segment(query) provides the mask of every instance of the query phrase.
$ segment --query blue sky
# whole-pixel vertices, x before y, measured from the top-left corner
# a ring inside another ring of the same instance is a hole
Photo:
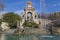
[[[24,8],[27,4],[25,4],[29,1],[31,1],[34,7],[36,12],[40,13],[40,9],[43,13],[44,12],[48,13],[53,12],[60,11],[60,0],[44,0],[41,2],[39,1],[41,0],[6,0],[4,1],[5,3],[5,11],[10,12],[14,12],[18,13],[21,12],[19,13],[23,12]],[[41,3],[42,5],[39,4]],[[40,6],[41,6],[41,7],[40,8]]]

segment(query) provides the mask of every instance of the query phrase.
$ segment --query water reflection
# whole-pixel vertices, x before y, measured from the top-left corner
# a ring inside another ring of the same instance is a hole
[[[17,35],[5,34],[1,33],[3,34],[0,34],[0,40],[60,40],[60,36],[48,35],[35,34],[27,34],[21,35]]]

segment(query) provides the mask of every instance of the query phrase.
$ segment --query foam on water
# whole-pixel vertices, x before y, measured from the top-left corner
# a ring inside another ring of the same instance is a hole
[[[40,37],[45,37],[54,38],[56,36],[45,35],[44,35]]]

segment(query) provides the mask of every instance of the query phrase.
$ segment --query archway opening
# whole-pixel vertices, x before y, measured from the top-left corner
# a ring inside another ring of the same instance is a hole
[[[27,14],[27,20],[28,22],[32,22],[33,16],[32,18],[32,14],[33,13],[29,12]]]

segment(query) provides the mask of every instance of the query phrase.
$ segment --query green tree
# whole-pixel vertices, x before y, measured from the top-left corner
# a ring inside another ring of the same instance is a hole
[[[49,15],[48,19],[55,20],[60,19],[60,12],[56,12],[49,14]]]
[[[31,22],[25,21],[27,22],[24,22],[23,26],[25,27],[29,27],[38,28],[38,24],[34,23],[36,22]]]
[[[12,29],[13,28],[17,26],[16,24],[18,20],[19,22],[21,19],[21,17],[17,14],[12,13],[14,12],[8,12],[10,13],[5,13],[7,14],[3,15],[3,21],[9,23],[9,25]]]

